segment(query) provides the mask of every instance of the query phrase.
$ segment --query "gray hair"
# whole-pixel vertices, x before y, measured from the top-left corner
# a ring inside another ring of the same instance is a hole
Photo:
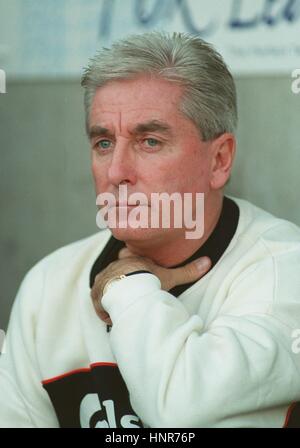
[[[148,33],[133,35],[113,43],[110,49],[104,48],[97,53],[95,57],[90,59],[88,67],[84,69],[81,84],[85,89],[84,98],[87,130],[92,102],[97,89],[110,81],[117,80],[131,79],[143,74],[147,74],[181,84],[184,89],[180,109],[183,114],[194,122],[200,131],[204,141],[210,140],[226,132],[234,133],[237,125],[237,105],[235,84],[233,78],[222,57],[211,45],[197,36],[175,32],[171,34],[164,32],[153,31]]]

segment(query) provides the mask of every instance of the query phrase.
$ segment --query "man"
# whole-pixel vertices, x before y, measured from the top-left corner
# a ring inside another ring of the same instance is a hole
[[[24,427],[227,427],[279,427],[296,424],[297,407],[294,403],[300,399],[300,356],[293,346],[293,333],[300,325],[300,229],[292,223],[279,219],[241,199],[224,197],[223,190],[229,178],[235,153],[236,97],[233,79],[221,57],[211,46],[199,38],[177,33],[171,34],[153,32],[128,38],[97,54],[86,70],[82,81],[85,91],[86,126],[91,145],[92,169],[97,196],[106,193],[114,199],[103,215],[110,228],[60,249],[42,260],[26,275],[15,301],[9,325],[4,354],[0,359],[0,425]],[[187,223],[177,227],[173,217],[168,227],[164,227],[159,213],[159,226],[151,226],[149,215],[155,208],[151,201],[153,193],[179,194],[184,200],[189,193],[192,201],[184,203],[193,218],[197,217],[198,194],[204,194],[203,232],[195,238],[186,238]],[[142,226],[128,225],[138,206],[145,219]],[[146,200],[133,203],[120,196],[121,186],[129,195],[142,194]]]

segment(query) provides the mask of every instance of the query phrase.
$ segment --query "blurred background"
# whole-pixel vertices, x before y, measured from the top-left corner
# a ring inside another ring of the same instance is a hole
[[[80,83],[83,68],[98,49],[129,33],[140,33],[154,29],[195,33],[212,43],[223,56],[234,74],[238,93],[239,118],[237,155],[232,176],[227,188],[227,193],[250,201],[278,216],[300,224],[300,175],[300,0],[69,0],[0,0],[0,145],[1,151],[0,174],[0,251],[0,329],[6,329],[12,304],[21,281],[27,271],[40,259],[59,247],[97,232],[95,196],[90,171],[89,148],[84,129],[83,93]]]

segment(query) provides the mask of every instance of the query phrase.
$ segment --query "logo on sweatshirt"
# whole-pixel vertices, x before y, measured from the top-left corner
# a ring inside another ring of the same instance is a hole
[[[83,399],[80,405],[80,426],[83,428],[117,428],[116,408],[117,404],[112,400],[105,400],[101,401],[100,395],[96,393],[87,394]],[[126,414],[120,417],[120,427],[125,428],[140,428],[139,419],[135,414]]]
[[[89,367],[72,371],[50,379],[44,380],[42,383],[51,400],[61,427],[76,428],[144,428],[143,424],[141,420],[132,409],[126,384],[123,379],[116,363],[95,363]]]

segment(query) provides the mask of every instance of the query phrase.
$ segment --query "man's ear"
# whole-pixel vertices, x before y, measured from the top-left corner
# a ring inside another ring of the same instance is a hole
[[[236,140],[234,135],[230,133],[225,133],[213,140],[211,148],[212,152],[210,184],[211,189],[216,190],[222,188],[226,183],[230,176],[231,171],[233,164],[236,148]]]

